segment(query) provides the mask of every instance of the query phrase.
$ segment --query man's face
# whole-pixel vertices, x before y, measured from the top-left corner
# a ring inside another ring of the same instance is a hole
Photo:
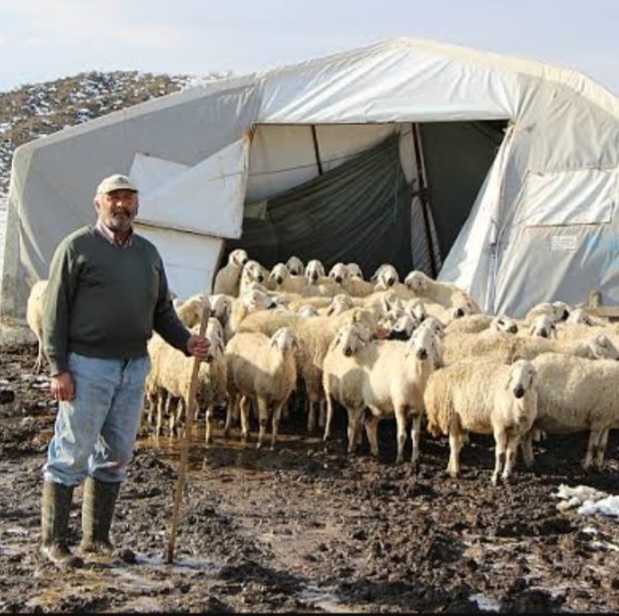
[[[125,189],[118,189],[95,197],[95,207],[101,220],[108,228],[114,232],[127,232],[131,227],[132,223],[138,212],[138,193],[134,191]]]

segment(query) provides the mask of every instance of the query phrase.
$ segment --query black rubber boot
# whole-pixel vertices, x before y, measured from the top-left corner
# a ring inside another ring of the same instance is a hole
[[[82,507],[82,538],[81,549],[83,553],[93,553],[108,556],[114,556],[114,549],[109,536],[117,499],[121,483],[104,482],[90,477],[85,480]]]
[[[69,518],[73,495],[74,487],[45,480],[43,488],[41,523],[42,540],[41,551],[51,562],[60,567],[76,567],[81,566],[82,560],[71,552],[67,544]]]

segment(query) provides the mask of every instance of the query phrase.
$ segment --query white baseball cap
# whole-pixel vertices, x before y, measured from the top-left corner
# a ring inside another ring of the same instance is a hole
[[[138,188],[132,180],[128,176],[120,174],[113,174],[103,179],[98,185],[96,193],[98,195],[103,195],[115,190],[119,190],[123,189],[138,192]]]

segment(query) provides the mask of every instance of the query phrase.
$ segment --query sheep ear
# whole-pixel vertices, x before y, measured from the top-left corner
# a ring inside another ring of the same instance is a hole
[[[532,336],[535,330],[535,326],[536,325],[532,324],[529,329],[529,336]]]

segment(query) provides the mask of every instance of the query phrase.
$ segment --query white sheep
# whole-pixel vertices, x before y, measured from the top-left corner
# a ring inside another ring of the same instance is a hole
[[[351,262],[346,264],[348,270],[351,278],[354,277],[361,279],[364,279],[363,272],[361,268],[357,262]]]
[[[599,359],[594,361],[584,358],[553,353],[544,353],[535,358],[532,362],[538,372],[540,380],[538,412],[534,426],[548,434],[559,434],[589,431],[589,440],[583,463],[585,469],[602,466],[606,449],[609,430],[619,426],[619,361]],[[532,440],[533,430],[522,443],[523,456],[526,464],[530,466],[533,462]]]
[[[263,445],[266,429],[270,417],[272,425],[271,448],[275,446],[282,409],[297,385],[297,373],[295,355],[297,347],[296,337],[290,328],[279,328],[271,337],[258,332],[245,332],[236,334],[227,345],[225,353],[228,372],[228,391],[231,401],[227,410],[234,414],[234,407],[239,404],[241,413],[241,430],[243,438],[249,438],[249,406],[253,400],[258,410],[259,420],[258,449]]]
[[[478,357],[461,360],[434,372],[429,378],[425,391],[424,399],[428,422],[428,430],[435,436],[442,434],[449,436],[450,454],[447,471],[453,478],[460,474],[459,454],[467,433],[493,434],[495,442],[495,465],[491,480],[493,484],[497,484],[500,474],[503,480],[508,480],[512,472],[521,438],[530,430],[538,412],[538,373],[532,361],[520,360],[510,365],[491,359]]]
[[[423,398],[427,380],[441,362],[437,336],[428,328],[417,328],[407,342],[395,341],[378,341],[362,349],[357,355],[359,362],[364,368],[364,378],[362,387],[363,401],[372,413],[365,423],[366,432],[372,454],[378,456],[378,441],[377,434],[379,422],[384,418],[395,416],[397,427],[397,453],[396,462],[403,462],[407,425],[410,421],[412,446],[411,463],[414,467],[418,463],[421,422],[425,409]]]
[[[351,322],[340,327],[328,348],[323,364],[322,384],[326,402],[326,417],[324,429],[323,440],[327,441],[331,435],[331,428],[334,411],[334,402],[338,403],[346,409],[348,417],[347,431],[348,435],[348,453],[353,453],[357,444],[362,424],[362,417],[365,406],[362,393],[363,371],[355,356],[359,350],[370,342],[365,329],[356,322]]]
[[[198,293],[183,301],[176,298],[173,302],[176,312],[183,324],[190,328],[200,323],[204,312],[209,306],[209,302],[208,297],[201,293]]]
[[[254,259],[249,259],[243,266],[240,277],[238,296],[251,289],[254,283],[257,283],[261,285],[266,285],[269,275],[269,273],[264,266]]]
[[[26,319],[28,325],[36,337],[37,343],[37,356],[33,370],[36,374],[41,371],[44,359],[44,353],[42,335],[42,317],[44,293],[49,281],[45,278],[34,283],[30,291],[27,302]]]
[[[224,324],[225,339],[227,343],[235,334],[241,322],[251,313],[264,310],[270,310],[275,307],[275,303],[269,294],[264,291],[256,289],[252,289],[246,291],[232,301],[232,309],[229,320]]]
[[[446,325],[445,329],[446,333],[461,332],[478,333],[487,329],[502,331],[513,334],[518,333],[519,329],[518,322],[512,318],[502,314],[498,315],[494,315],[483,313],[464,315],[462,318],[452,320]]]
[[[417,296],[423,296],[448,308],[466,305],[470,307],[469,313],[477,313],[482,312],[478,305],[466,291],[451,283],[437,281],[419,270],[413,270],[406,275],[404,283],[406,287]]]
[[[289,292],[303,294],[308,285],[307,280],[304,275],[292,275],[285,263],[277,263],[271,270],[268,280],[269,280],[269,289],[277,291]]]
[[[288,259],[285,264],[288,269],[292,275],[299,276],[303,276],[305,272],[305,266],[302,260],[296,255],[291,255]]]
[[[560,300],[558,300],[551,302],[547,301],[538,303],[528,310],[523,320],[528,324],[537,316],[541,314],[547,314],[556,323],[567,320],[572,309],[570,305]]]
[[[245,264],[248,260],[248,253],[243,249],[234,249],[229,254],[227,264],[218,270],[215,276],[213,288],[213,294],[219,294],[221,293],[235,297],[239,296],[239,288],[242,269]]]

